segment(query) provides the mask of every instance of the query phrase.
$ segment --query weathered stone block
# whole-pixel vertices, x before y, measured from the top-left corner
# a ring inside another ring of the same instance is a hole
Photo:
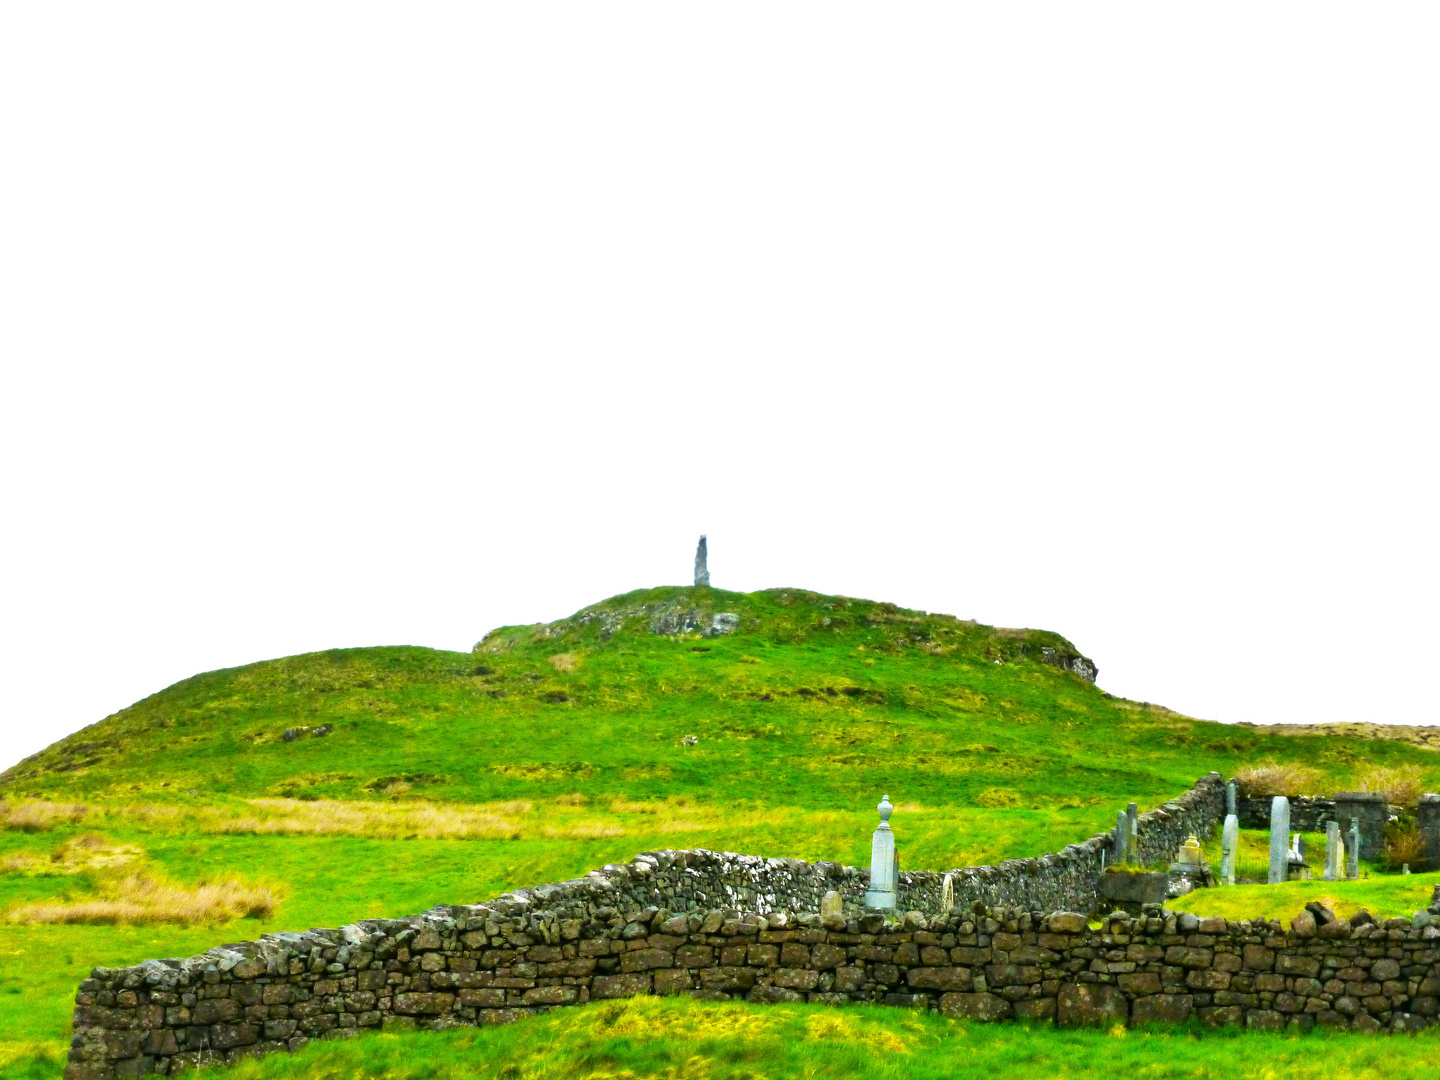
[[[1057,1023],[1061,1026],[1108,1026],[1117,1022],[1126,1022],[1129,1014],[1129,1005],[1123,993],[1115,986],[1103,983],[1079,983],[1062,986],[1057,997]]]
[[[533,988],[524,992],[520,1003],[525,1006],[540,1005],[559,1005],[572,1004],[578,1000],[578,988],[570,985],[558,985]]]
[[[646,971],[653,969],[674,967],[675,958],[673,953],[657,949],[643,949],[624,954],[621,959],[621,973],[630,973]]]
[[[918,990],[936,990],[946,992],[965,992],[971,989],[973,982],[971,969],[962,967],[923,967],[909,969],[905,980],[911,988]]]
[[[395,1012],[404,1015],[438,1015],[449,1012],[452,1008],[456,999],[454,994],[437,992],[398,993],[394,998],[393,1007]]]
[[[1088,923],[1086,917],[1082,914],[1071,912],[1058,912],[1050,915],[1048,919],[1048,928],[1052,934],[1080,934],[1088,931]]]
[[[1320,962],[1317,958],[1309,956],[1302,956],[1282,953],[1276,957],[1276,971],[1281,974],[1315,977],[1320,969]]]
[[[1214,1028],[1233,1025],[1241,1025],[1244,1021],[1244,1009],[1239,1006],[1225,1006],[1203,1008],[1199,1010],[1199,1016],[1206,1025]]]
[[[747,990],[755,984],[756,971],[752,968],[735,966],[723,966],[719,967],[703,969],[699,972],[702,988],[730,992]]]
[[[995,1021],[1008,1017],[1013,1013],[1011,1004],[993,995],[986,993],[947,993],[942,995],[938,1003],[940,1012],[946,1016],[979,1021]]]
[[[261,1028],[254,1024],[217,1024],[210,1027],[210,1044],[212,1049],[224,1051],[259,1042]]]
[[[844,964],[846,957],[845,949],[831,944],[816,944],[811,951],[811,966],[822,971]]]
[[[1286,1018],[1283,1014],[1275,1010],[1259,1009],[1251,1009],[1246,1012],[1245,1021],[1246,1027],[1250,1029],[1279,1031],[1284,1029]]]
[[[1039,1020],[1051,1019],[1055,1016],[1056,1008],[1056,999],[1052,997],[1031,998],[1013,1003],[1012,1008],[1016,1019]]]
[[[652,984],[651,977],[648,973],[626,973],[617,975],[595,977],[591,990],[591,999],[615,999],[650,993]]]
[[[1159,974],[1146,972],[1123,974],[1117,978],[1117,982],[1122,991],[1131,995],[1141,995],[1158,994],[1162,988]]]
[[[773,1003],[800,1002],[805,1000],[805,995],[795,990],[776,985],[770,986],[754,986],[746,996],[748,1001],[759,1003]]]
[[[1213,969],[1195,969],[1188,972],[1186,978],[1186,985],[1196,990],[1222,990],[1228,988],[1232,978],[1230,973]]]
[[[1193,1008],[1193,996],[1188,994],[1156,994],[1136,998],[1132,1007],[1130,1019],[1132,1024],[1156,1023],[1183,1023],[1188,1019]]]
[[[689,992],[694,987],[694,980],[689,971],[681,968],[655,970],[653,974],[653,992],[658,995],[676,994]]]

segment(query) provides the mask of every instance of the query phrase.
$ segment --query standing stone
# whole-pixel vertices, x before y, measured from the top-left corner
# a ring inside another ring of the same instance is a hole
[[[1358,821],[1352,821],[1349,836],[1347,855],[1347,880],[1358,880],[1359,874],[1360,826]]]
[[[1339,823],[1332,820],[1326,825],[1326,856],[1324,876],[1324,881],[1335,881],[1340,879],[1343,874],[1343,869],[1340,863],[1340,856],[1341,847]]]
[[[1225,796],[1226,802],[1226,816],[1238,815],[1237,804],[1237,783],[1233,780],[1227,783]]]
[[[1282,883],[1287,880],[1289,861],[1289,800],[1283,796],[1275,796],[1272,801],[1270,834],[1268,884]]]
[[[869,889],[865,895],[864,903],[867,908],[893,909],[897,906],[895,893],[898,859],[893,831],[888,822],[894,808],[885,794],[877,807],[881,820],[872,837],[872,857]]]
[[[707,537],[702,534],[697,547],[694,570],[694,586],[708,586],[710,582],[708,568]]]
[[[1127,804],[1127,815],[1128,819],[1126,861],[1133,864],[1138,864],[1140,860],[1138,829],[1138,807],[1134,801]]]
[[[1222,853],[1221,876],[1222,884],[1235,885],[1235,865],[1238,847],[1238,838],[1239,828],[1237,815],[1233,812],[1226,815],[1222,832]]]
[[[1125,811],[1117,811],[1117,821],[1113,851],[1113,862],[1117,864],[1124,864],[1127,860],[1127,856],[1129,848],[1128,834],[1129,828],[1129,818]]]

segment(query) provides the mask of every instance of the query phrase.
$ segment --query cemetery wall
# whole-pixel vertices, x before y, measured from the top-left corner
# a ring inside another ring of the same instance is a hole
[[[1440,906],[1378,926],[1362,915],[1351,922],[1297,918],[1287,933],[1277,921],[1206,919],[1147,906],[1138,918],[1116,912],[1096,929],[1080,914],[956,908],[932,919],[915,912],[889,922],[880,914],[742,913],[737,909],[681,912],[634,902],[625,886],[595,874],[580,880],[508,894],[484,905],[439,907],[403,920],[367,920],[338,929],[276,934],[183,960],[152,960],[126,969],[97,968],[79,987],[67,1080],[98,1080],[179,1071],[303,1046],[311,1039],[395,1027],[433,1029],[509,1022],[560,1006],[645,994],[683,994],[708,1000],[739,998],[753,1002],[873,1002],[927,1009],[974,1020],[1051,1019],[1062,1025],[1200,1021],[1216,1026],[1305,1030],[1315,1027],[1411,1031],[1433,1025],[1440,1010],[1440,929],[1429,924]],[[631,863],[639,879],[654,876],[653,866]]]
[[[1290,808],[1290,828],[1292,832],[1324,833],[1328,822],[1337,819],[1335,813],[1335,800],[1326,796],[1288,796]],[[1270,827],[1271,808],[1273,800],[1271,796],[1239,796],[1237,800],[1237,818],[1241,828],[1268,831]]]
[[[742,996],[751,1000],[900,1001],[977,1017],[1071,1015],[1060,985],[1097,983],[1123,998],[1169,993],[1162,969],[1189,970],[1146,953],[1153,977],[1121,985],[1114,976],[1141,971],[1138,960],[1110,959],[1111,946],[1092,940],[1080,915],[1049,918],[1020,912],[1096,909],[1096,878],[1115,837],[1109,832],[1046,856],[950,871],[955,906],[943,909],[944,872],[902,872],[897,897],[905,922],[896,927],[861,909],[868,869],[698,850],[651,852],[571,881],[522,889],[471,907],[441,906],[406,920],[366,920],[339,929],[273,934],[182,960],[153,960],[125,969],[97,968],[79,989],[68,1078],[90,1080],[174,1070],[258,1052],[296,1048],[312,1037],[392,1024],[435,1026],[502,1022],[558,1005],[643,993],[689,993],[708,998]],[[1223,782],[1213,772],[1180,797],[1140,816],[1141,859],[1167,862],[1190,832],[1205,836],[1224,813]],[[821,901],[829,891],[839,892],[845,911],[820,919]],[[1157,919],[1155,933],[1168,938],[1178,933]],[[1103,945],[1106,959],[1092,971],[1089,965]]]

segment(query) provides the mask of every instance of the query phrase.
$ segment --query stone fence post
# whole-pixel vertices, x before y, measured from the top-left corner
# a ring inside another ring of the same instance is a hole
[[[1440,795],[1427,794],[1421,797],[1416,814],[1422,849],[1421,867],[1426,870],[1440,870]]]

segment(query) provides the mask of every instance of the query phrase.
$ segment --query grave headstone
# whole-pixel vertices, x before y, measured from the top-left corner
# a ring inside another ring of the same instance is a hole
[[[1222,831],[1222,853],[1221,878],[1223,885],[1235,885],[1235,864],[1237,855],[1239,826],[1238,817],[1234,812],[1227,814]]]
[[[1225,795],[1226,803],[1226,809],[1225,811],[1227,816],[1238,814],[1237,805],[1237,798],[1238,794],[1236,781],[1227,782]]]
[[[1269,884],[1281,883],[1287,880],[1289,863],[1289,800],[1283,796],[1275,796],[1272,800],[1270,834],[1268,880]]]
[[[888,822],[894,808],[885,794],[877,808],[881,820],[872,837],[872,853],[870,883],[864,901],[866,907],[880,909],[894,909],[896,905],[895,889],[897,876],[898,857],[893,832]]]
[[[1113,849],[1114,855],[1112,861],[1116,864],[1125,864],[1129,848],[1128,834],[1129,820],[1125,810],[1117,811],[1117,822],[1115,832],[1115,840]]]
[[[1347,844],[1347,880],[1358,880],[1359,874],[1360,827],[1358,822],[1352,822],[1349,832],[1349,838]]]
[[[1333,820],[1327,823],[1326,832],[1326,858],[1324,876],[1325,881],[1337,881],[1343,876],[1343,872],[1339,823]]]
[[[1133,864],[1138,864],[1140,860],[1138,829],[1138,808],[1136,802],[1130,802],[1127,806],[1126,814],[1128,819],[1126,861]]]

